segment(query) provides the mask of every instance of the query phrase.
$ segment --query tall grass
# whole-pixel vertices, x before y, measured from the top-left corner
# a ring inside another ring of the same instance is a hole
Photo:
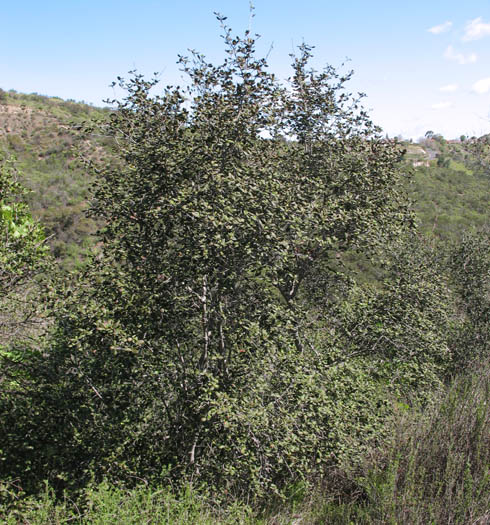
[[[445,392],[421,413],[402,412],[397,419],[390,442],[384,450],[376,452],[366,464],[362,473],[355,476],[361,490],[354,498],[344,498],[341,503],[328,501],[321,503],[320,499],[311,507],[315,514],[301,523],[424,525],[472,524],[477,525],[490,524],[490,363],[477,370],[456,379]]]
[[[76,503],[68,499],[56,501],[53,492],[47,487],[45,493],[39,497],[23,501],[17,508],[4,509],[4,515],[0,506],[0,522],[9,525],[19,524],[32,525],[59,525],[63,524],[106,525],[110,524],[125,525],[155,524],[170,525],[214,525],[218,523],[225,525],[231,524],[246,525],[259,522],[253,518],[250,508],[244,504],[229,506],[225,509],[221,509],[200,493],[188,488],[177,495],[169,488],[151,488],[143,486],[130,490],[112,486],[104,482],[96,487],[87,489],[80,501]]]

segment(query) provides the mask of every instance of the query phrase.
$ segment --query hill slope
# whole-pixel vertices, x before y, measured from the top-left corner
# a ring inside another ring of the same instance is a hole
[[[96,161],[110,156],[110,139],[99,138],[86,142],[76,130],[83,121],[106,118],[111,109],[97,108],[86,104],[33,94],[20,94],[13,91],[0,91],[0,152],[17,157],[22,182],[32,191],[29,203],[34,214],[45,226],[55,256],[69,266],[77,265],[93,242],[89,235],[97,229],[95,223],[85,216],[91,179],[77,157],[80,150]],[[422,231],[443,239],[455,239],[465,229],[490,223],[490,174],[476,169],[474,160],[461,143],[448,143],[438,135],[418,145],[406,143],[406,169],[415,172],[408,190],[414,201]]]
[[[50,243],[56,257],[65,261],[72,265],[82,258],[83,253],[90,244],[89,234],[95,231],[95,225],[93,221],[85,217],[84,211],[87,207],[88,189],[91,182],[78,158],[78,151],[83,150],[89,151],[91,158],[98,159],[105,155],[107,150],[101,141],[87,144],[76,130],[76,126],[86,120],[104,117],[108,111],[80,103],[42,96],[34,94],[26,95],[10,92],[0,92],[0,153],[16,157],[21,182],[32,191],[29,196],[29,204],[33,214],[41,220],[50,238]]]
[[[406,161],[414,168],[413,181],[409,188],[419,220],[422,231],[427,234],[432,234],[441,239],[446,240],[458,238],[464,230],[489,224],[490,214],[490,172],[483,169],[468,146],[465,142],[448,142],[442,137],[436,135],[434,139],[426,139],[421,145],[405,144],[407,150]]]

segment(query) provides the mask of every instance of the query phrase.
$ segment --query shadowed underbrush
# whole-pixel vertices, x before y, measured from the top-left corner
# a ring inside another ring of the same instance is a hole
[[[302,483],[292,486],[283,502],[267,503],[260,511],[254,510],[244,502],[221,505],[203,491],[188,486],[177,494],[168,487],[143,486],[128,490],[104,482],[86,489],[77,504],[69,498],[58,502],[48,486],[42,496],[25,500],[19,499],[14,507],[0,509],[5,523],[46,524],[78,523],[83,524],[138,524],[142,523],[175,524],[314,524],[472,524],[488,524],[490,519],[490,368],[489,363],[458,378],[422,412],[413,411],[402,405],[393,422],[392,436],[385,449],[373,451],[361,468],[335,470],[311,494]],[[15,491],[14,485],[3,485],[1,495],[12,497]]]

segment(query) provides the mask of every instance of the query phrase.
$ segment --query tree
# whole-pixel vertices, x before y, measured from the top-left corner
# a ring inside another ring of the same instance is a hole
[[[478,138],[472,137],[466,140],[464,144],[464,149],[468,154],[467,161],[471,168],[476,171],[488,175],[490,167],[490,135],[484,135]]]
[[[156,282],[170,306],[161,322],[172,345],[181,337],[201,340],[200,368],[206,369],[213,351],[217,351],[224,363],[236,336],[243,341],[243,329],[229,325],[233,319],[256,318],[275,304],[289,317],[298,348],[303,346],[297,325],[302,314],[297,314],[300,285],[319,261],[328,259],[334,251],[351,249],[393,227],[407,218],[399,194],[400,175],[395,172],[402,152],[396,143],[383,141],[356,100],[351,100],[343,86],[350,76],[341,77],[330,67],[318,75],[308,68],[310,48],[303,46],[293,65],[294,72],[289,89],[282,88],[266,70],[264,61],[253,57],[254,40],[247,34],[243,41],[226,34],[228,58],[222,66],[211,66],[197,53],[192,62],[180,60],[192,83],[187,94],[192,106],[187,110],[185,96],[179,88],[166,90],[163,97],[150,98],[149,91],[156,84],[137,77],[124,86],[129,95],[115,113],[108,132],[118,138],[126,168],[122,177],[119,167],[103,172],[92,212],[108,224],[102,235],[107,256],[120,261],[140,288],[154,298]],[[202,322],[198,333],[182,335],[182,320],[197,316]],[[256,290],[257,275],[261,275],[262,291]],[[272,297],[263,297],[264,290],[273,291]]]
[[[450,158],[445,155],[446,154],[441,153],[439,154],[437,154],[437,166],[440,167],[445,168],[449,168],[450,166]]]
[[[335,264],[341,252],[370,249],[412,225],[412,218],[401,190],[404,176],[397,168],[404,152],[395,141],[384,140],[356,99],[345,89],[351,73],[342,76],[329,66],[319,73],[311,68],[312,49],[304,44],[293,61],[293,75],[285,87],[268,71],[266,60],[255,57],[255,39],[246,31],[244,38],[234,37],[224,25],[226,57],[222,65],[209,64],[198,52],[179,61],[189,78],[189,88],[167,87],[160,96],[151,94],[157,83],[137,75],[119,84],[128,92],[102,131],[117,143],[119,162],[100,168],[92,213],[106,224],[101,231],[102,252],[58,306],[55,336],[38,366],[38,392],[43,391],[45,430],[57,444],[56,453],[29,459],[31,479],[48,469],[59,488],[69,476],[71,484],[82,483],[92,475],[161,477],[165,471],[175,480],[198,479],[234,491],[280,490],[285,483],[328,465],[343,454],[353,453],[346,443],[351,437],[366,441],[375,434],[386,403],[378,379],[370,375],[368,362],[350,358],[327,327],[333,323],[323,305],[343,292]],[[306,293],[320,282],[326,291],[320,298]],[[343,350],[346,358],[341,367],[334,364]]]

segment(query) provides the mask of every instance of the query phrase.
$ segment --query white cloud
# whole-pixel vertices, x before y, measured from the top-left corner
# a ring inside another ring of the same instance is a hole
[[[443,101],[432,105],[431,108],[435,110],[439,110],[446,109],[452,106],[452,103],[447,101]]]
[[[452,26],[452,22],[448,21],[447,21],[442,24],[434,26],[428,29],[428,31],[435,35],[443,33],[448,31]]]
[[[477,59],[477,55],[474,53],[472,53],[465,55],[463,53],[457,52],[454,50],[453,46],[449,45],[444,53],[444,57],[450,60],[456,61],[460,64],[476,63]]]
[[[479,39],[486,36],[490,35],[490,23],[484,23],[481,16],[468,22],[465,27],[465,33],[462,38],[463,41],[467,41]]]
[[[490,90],[490,78],[485,78],[480,80],[473,84],[472,89],[475,93],[482,94],[488,93]]]
[[[450,85],[446,85],[439,88],[439,91],[444,92],[454,92],[458,90],[459,88],[460,87],[456,84],[448,84]]]

